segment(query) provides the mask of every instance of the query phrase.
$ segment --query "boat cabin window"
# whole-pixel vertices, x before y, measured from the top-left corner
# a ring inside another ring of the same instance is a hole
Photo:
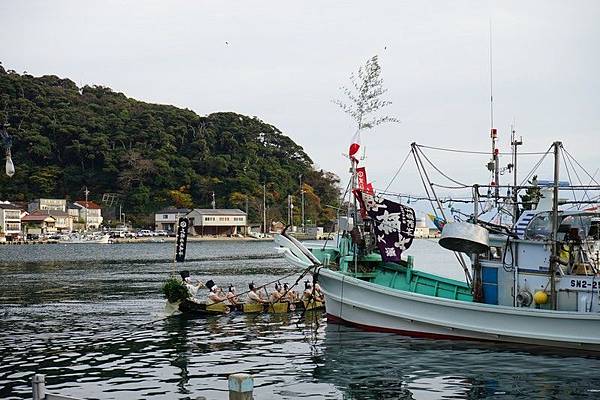
[[[480,258],[482,259],[494,261],[498,261],[502,259],[502,252],[503,248],[500,246],[490,246],[489,250],[484,253],[479,254]]]
[[[561,227],[568,227],[568,233],[566,239],[576,240],[577,239],[582,240],[588,238],[588,235],[591,234],[592,216],[590,215],[570,215],[563,218],[561,222]]]
[[[527,240],[543,240],[550,239],[552,235],[552,220],[550,212],[542,212],[544,213],[537,214],[531,221],[527,227],[524,234],[524,238]]]
[[[558,229],[558,240],[573,240],[577,239],[582,240],[588,238],[588,235],[597,236],[600,232],[598,232],[599,226],[593,226],[592,216],[588,214],[579,214],[575,215],[560,216],[560,223]],[[552,213],[548,212],[544,212],[535,216],[525,230],[524,238],[530,240],[544,240],[552,238]]]
[[[591,224],[590,229],[588,233],[589,237],[594,240],[600,240],[600,218],[596,217],[595,217],[591,219]]]

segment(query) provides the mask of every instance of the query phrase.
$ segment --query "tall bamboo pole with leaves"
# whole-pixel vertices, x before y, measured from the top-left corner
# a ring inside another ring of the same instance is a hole
[[[382,97],[387,91],[383,86],[383,80],[381,77],[381,68],[376,54],[357,70],[357,73],[350,74],[351,87],[349,88],[344,86],[340,88],[347,98],[347,102],[337,99],[332,102],[337,105],[356,122],[357,131],[371,129],[384,123],[399,123],[400,121],[394,117],[377,115],[378,111],[387,106],[392,104],[392,101],[383,100]]]
[[[371,129],[384,123],[397,123],[401,122],[397,118],[386,115],[382,115],[378,112],[385,107],[392,103],[381,98],[387,91],[383,85],[383,80],[381,77],[381,70],[377,54],[371,58],[362,66],[360,66],[356,74],[350,74],[351,87],[343,87],[339,88],[345,93],[346,101],[338,100],[333,100],[333,103],[337,105],[355,121],[356,125],[356,130],[350,147],[349,154],[351,165],[352,180],[351,185],[354,190],[357,186],[357,179],[356,172],[358,163],[358,159],[354,156],[357,153],[360,146],[360,135],[361,131]],[[358,260],[356,244],[354,250],[354,256],[355,274],[357,271]],[[353,199],[353,205],[355,220],[358,219],[356,199]],[[350,217],[350,210],[348,210],[348,216]]]

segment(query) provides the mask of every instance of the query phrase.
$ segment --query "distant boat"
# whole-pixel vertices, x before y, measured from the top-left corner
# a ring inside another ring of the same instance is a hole
[[[110,238],[108,234],[100,233],[93,233],[91,234],[77,234],[63,235],[58,241],[59,243],[70,244],[110,244]]]

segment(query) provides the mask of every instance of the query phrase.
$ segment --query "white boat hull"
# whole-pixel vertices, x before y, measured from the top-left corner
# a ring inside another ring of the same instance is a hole
[[[319,281],[326,297],[326,311],[330,320],[346,322],[368,330],[391,332],[414,336],[455,339],[467,339],[528,344],[565,348],[600,351],[600,313],[582,313],[529,309],[498,306],[445,299],[392,289],[360,280],[337,272],[322,268],[319,273]]]
[[[107,234],[102,236],[93,238],[72,238],[63,240],[59,240],[59,243],[69,244],[109,244],[110,242],[110,238]]]

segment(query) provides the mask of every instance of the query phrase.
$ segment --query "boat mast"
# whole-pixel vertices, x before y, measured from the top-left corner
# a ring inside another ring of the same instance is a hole
[[[492,140],[492,146],[491,150],[492,152],[492,159],[488,168],[493,172],[493,180],[491,183],[492,186],[494,186],[494,196],[496,204],[497,205],[499,198],[499,150],[496,146],[497,134],[497,129],[492,127],[490,131],[490,135]]]
[[[518,146],[523,144],[522,137],[518,140],[516,138],[516,132],[513,124],[511,127],[511,136],[512,154],[513,158],[512,162],[513,174],[513,225],[517,222],[519,215],[518,194],[517,187],[518,183],[517,178],[517,158]]]
[[[554,150],[554,173],[553,196],[552,219],[552,254],[549,271],[550,275],[550,283],[551,293],[552,309],[557,310],[557,303],[556,282],[555,278],[558,265],[558,242],[557,244],[559,223],[558,214],[559,177],[559,167],[560,165],[559,150],[562,145],[560,141],[553,142]]]
[[[482,272],[481,265],[478,253],[472,253],[472,270],[473,274],[472,279],[473,280],[472,289],[474,300],[477,302],[483,302],[482,279]],[[473,215],[473,222],[476,226],[477,224],[479,213],[479,187],[476,183],[473,187],[474,210]]]
[[[429,177],[421,159],[417,151],[417,146],[414,141],[411,145],[411,150],[420,175],[421,171],[429,186],[429,189],[428,189],[424,179],[423,184],[427,194],[429,195],[429,190],[430,190],[432,194],[444,221],[448,221],[440,201],[435,191],[434,186]],[[462,253],[454,251],[454,254],[457,260],[463,269],[465,275],[466,283],[471,287],[473,283],[473,280],[462,254]],[[421,175],[421,180],[423,177]]]
[[[353,229],[358,226],[358,217],[359,219],[358,206],[356,196],[353,195],[358,186],[357,181],[357,172],[358,160],[351,156],[350,158],[351,164],[351,189],[350,195],[353,200]],[[357,274],[358,268],[358,247],[356,243],[353,243],[353,249],[354,273]]]

